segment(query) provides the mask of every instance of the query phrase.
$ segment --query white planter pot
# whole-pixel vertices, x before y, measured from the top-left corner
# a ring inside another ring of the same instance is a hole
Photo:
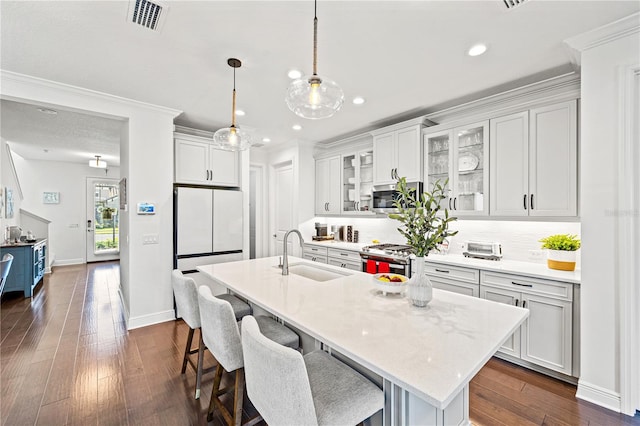
[[[567,271],[574,271],[576,262],[577,251],[552,250],[548,250],[547,263],[548,267],[551,269]]]

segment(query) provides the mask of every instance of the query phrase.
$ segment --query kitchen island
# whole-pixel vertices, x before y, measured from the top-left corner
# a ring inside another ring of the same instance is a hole
[[[289,257],[290,275],[282,276],[277,257],[200,266],[199,270],[234,293],[274,315],[285,323],[315,339],[317,346],[337,353],[379,377],[385,392],[385,408],[382,421],[386,425],[409,424],[468,424],[468,383],[504,342],[526,319],[529,311],[516,307],[434,289],[433,299],[427,308],[415,308],[401,295],[384,295],[376,290],[370,275]],[[315,280],[302,275],[313,276],[313,270],[320,270]],[[316,281],[327,277],[322,275],[334,275],[325,281]]]

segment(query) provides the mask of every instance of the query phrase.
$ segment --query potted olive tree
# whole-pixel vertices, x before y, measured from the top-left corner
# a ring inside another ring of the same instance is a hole
[[[538,240],[543,243],[542,248],[548,250],[547,264],[550,269],[569,271],[574,271],[576,262],[577,252],[581,245],[581,242],[576,235],[568,234],[556,234]]]
[[[446,181],[441,185],[439,181],[435,182],[432,191],[417,194],[415,188],[407,188],[406,177],[400,177],[396,186],[397,198],[394,204],[398,213],[392,213],[387,216],[402,223],[398,230],[406,239],[408,245],[412,247],[416,260],[416,272],[409,281],[408,288],[408,296],[414,306],[424,307],[432,300],[432,284],[424,272],[424,263],[428,254],[444,241],[446,237],[456,235],[457,231],[448,231],[449,224],[458,219],[449,215],[448,210],[441,208],[442,202],[446,197],[445,193]]]

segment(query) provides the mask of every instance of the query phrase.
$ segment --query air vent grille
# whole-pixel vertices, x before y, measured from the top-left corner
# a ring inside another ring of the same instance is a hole
[[[149,29],[154,30],[158,29],[163,10],[163,7],[157,4],[147,0],[135,0],[131,18],[133,23],[137,24]]]
[[[515,7],[523,4],[526,0],[503,0],[504,3],[508,9],[511,9]]]

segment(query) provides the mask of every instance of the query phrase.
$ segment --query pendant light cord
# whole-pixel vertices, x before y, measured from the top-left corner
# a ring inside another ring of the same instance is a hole
[[[234,66],[233,70],[234,78],[233,88],[232,103],[232,121],[231,128],[235,127],[235,120],[236,100],[236,90],[235,85],[236,77],[235,72],[236,70]]]
[[[317,28],[318,24],[317,13],[317,0],[315,0],[314,3],[314,28],[313,61],[313,76],[317,75]]]

